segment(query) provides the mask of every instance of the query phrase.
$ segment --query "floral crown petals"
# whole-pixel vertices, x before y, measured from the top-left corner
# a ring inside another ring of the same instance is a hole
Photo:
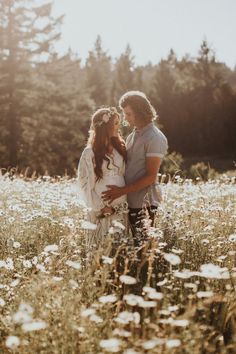
[[[109,112],[105,112],[102,116],[101,120],[97,122],[94,123],[94,125],[95,127],[103,125],[104,123],[107,124],[112,116],[115,114],[115,111],[111,109],[109,109]]]

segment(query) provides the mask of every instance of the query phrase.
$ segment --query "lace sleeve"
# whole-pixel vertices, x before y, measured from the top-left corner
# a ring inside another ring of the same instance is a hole
[[[95,191],[96,176],[95,175],[93,163],[93,153],[90,148],[86,148],[83,152],[80,159],[78,168],[78,172],[77,176],[79,189],[79,197],[85,204],[88,207],[95,211],[101,210],[101,200]]]

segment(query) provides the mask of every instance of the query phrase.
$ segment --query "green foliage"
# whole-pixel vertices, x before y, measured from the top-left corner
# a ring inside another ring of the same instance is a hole
[[[120,96],[125,92],[134,89],[134,58],[132,55],[130,46],[128,45],[124,53],[120,55],[116,62],[114,72],[113,89],[112,87],[113,100],[116,105],[118,101]]]
[[[62,58],[53,57],[48,63],[41,65],[34,74],[34,90],[27,98],[29,107],[29,115],[25,115],[22,119],[22,128],[23,142],[21,147],[20,156],[21,166],[25,167],[30,166],[32,170],[36,170],[41,173],[58,174],[63,175],[66,171],[71,174],[74,174],[78,164],[79,155],[85,144],[90,122],[90,116],[94,108],[94,103],[84,88],[84,84],[81,79],[82,75],[79,60],[72,60],[71,53]]]
[[[82,149],[87,138],[92,112],[101,105],[117,105],[119,97],[127,90],[142,90],[149,96],[159,115],[160,125],[167,137],[171,154],[164,162],[162,169],[164,173],[174,175],[178,169],[182,169],[182,161],[175,153],[188,157],[226,155],[234,160],[236,148],[235,136],[236,126],[235,116],[236,112],[235,70],[231,70],[224,64],[217,61],[213,52],[205,40],[203,41],[197,58],[184,57],[178,60],[172,49],[166,58],[155,64],[149,63],[143,66],[135,66],[134,58],[130,46],[114,61],[103,48],[100,35],[96,40],[94,47],[89,53],[85,66],[81,65],[80,59],[70,51],[62,58],[52,51],[52,45],[60,36],[59,26],[64,16],[57,18],[51,17],[52,3],[36,4],[36,0],[26,2],[22,0],[2,0],[0,4],[0,167],[16,166],[20,169],[28,167],[41,173],[63,174],[66,170],[70,173],[74,172]],[[170,156],[174,162],[168,161]]]
[[[210,179],[214,179],[216,176],[216,171],[208,165],[207,165],[203,162],[198,162],[190,167],[189,171],[189,175],[193,180],[200,179],[204,181],[206,181]]]
[[[40,6],[34,7],[35,1],[26,2],[23,0],[2,0],[0,4],[0,70],[0,94],[1,124],[5,129],[4,142],[8,152],[4,159],[8,165],[15,166],[18,162],[18,155],[22,139],[21,122],[22,116],[27,108],[23,103],[25,98],[32,88],[31,79],[33,64],[41,54],[49,53],[52,42],[59,38],[58,25],[62,23],[63,16],[56,19],[51,16],[52,3],[49,2]]]
[[[104,105],[108,105],[111,99],[112,74],[111,67],[111,58],[107,54],[102,48],[101,38],[102,37],[98,36],[94,46],[94,50],[89,52],[89,55],[87,59],[85,68],[86,76],[86,80],[87,86],[91,92],[91,97],[95,102],[97,107]]]
[[[164,174],[173,176],[174,175],[179,172],[184,172],[182,171],[183,167],[183,164],[184,160],[182,155],[181,154],[174,151],[166,156],[163,161],[161,167],[161,172]]]

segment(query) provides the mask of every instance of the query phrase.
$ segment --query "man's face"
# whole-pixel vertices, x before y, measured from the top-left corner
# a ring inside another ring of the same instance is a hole
[[[136,118],[134,112],[130,106],[125,106],[123,110],[126,121],[128,122],[130,126],[135,126],[135,122]]]

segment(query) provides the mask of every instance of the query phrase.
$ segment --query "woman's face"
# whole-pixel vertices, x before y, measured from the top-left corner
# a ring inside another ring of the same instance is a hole
[[[113,137],[113,136],[117,137],[119,132],[120,126],[120,117],[116,115],[113,121],[113,124],[111,125],[110,136]]]

